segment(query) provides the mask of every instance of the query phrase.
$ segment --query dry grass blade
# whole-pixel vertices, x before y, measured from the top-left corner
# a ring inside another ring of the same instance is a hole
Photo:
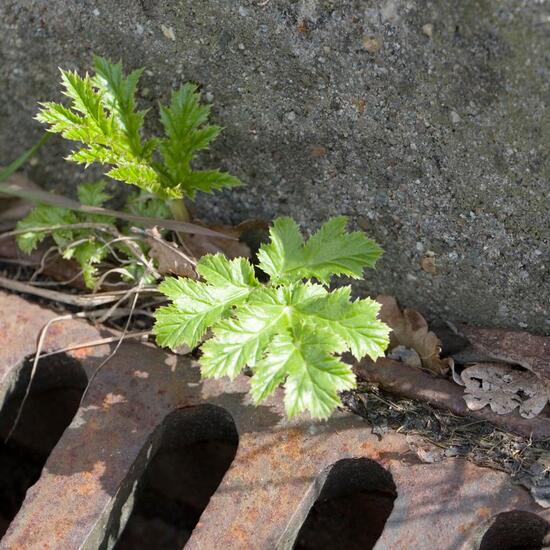
[[[32,285],[0,276],[0,286],[9,290],[30,294],[51,300],[66,304],[85,308],[98,306],[116,302],[132,293],[137,292],[137,289],[133,289],[85,295],[75,295],[57,291],[49,290],[45,288],[36,287]],[[154,294],[158,294],[156,287],[143,287],[138,291]]]
[[[57,317],[49,320],[40,331],[37,346],[37,350],[34,358],[29,381],[27,385],[25,393],[17,412],[16,418],[5,439],[5,444],[10,440],[18,425],[25,405],[28,398],[38,365],[47,332],[50,326],[54,323],[66,320],[69,320],[85,316],[81,313],[76,314],[70,314]]]
[[[122,337],[118,334],[117,336],[107,337],[72,345],[49,352],[41,355],[41,358],[45,358],[56,355],[80,349],[94,347],[116,342]],[[151,334],[151,331],[140,331],[123,335],[123,339],[142,338]]]
[[[12,184],[2,183],[0,186],[0,193],[4,193],[23,198],[36,203],[42,203],[67,208],[71,210],[92,214],[100,214],[132,222],[148,227],[153,227],[158,226],[167,229],[187,233],[206,235],[222,239],[230,240],[235,239],[231,236],[226,234],[211,230],[203,226],[194,224],[189,222],[185,222],[140,216],[104,208],[82,205],[77,201],[58,195],[42,191],[30,191],[17,184]]]

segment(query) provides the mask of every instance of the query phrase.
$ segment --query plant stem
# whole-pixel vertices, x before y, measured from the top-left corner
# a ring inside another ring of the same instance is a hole
[[[170,200],[168,204],[172,214],[175,220],[187,222],[191,221],[190,220],[190,216],[186,206],[183,198],[179,199]]]

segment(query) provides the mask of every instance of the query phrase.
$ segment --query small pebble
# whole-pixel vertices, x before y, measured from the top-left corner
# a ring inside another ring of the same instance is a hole
[[[424,35],[431,39],[433,36],[433,24],[431,23],[427,23],[422,26],[422,31]]]
[[[176,38],[175,33],[172,27],[168,27],[164,25],[161,25],[161,29],[164,36],[168,39],[175,42]]]
[[[452,123],[454,124],[458,124],[461,120],[461,118],[458,113],[457,114],[454,110],[450,112],[450,118]]]
[[[287,120],[292,121],[294,121],[296,118],[296,113],[293,111],[291,111],[286,114],[286,116]]]
[[[367,51],[372,54],[379,52],[382,46],[381,42],[378,38],[374,37],[364,37],[362,42],[363,48]]]

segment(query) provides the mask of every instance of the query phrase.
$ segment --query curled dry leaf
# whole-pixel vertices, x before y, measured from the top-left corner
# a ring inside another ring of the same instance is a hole
[[[388,358],[396,360],[406,364],[410,366],[418,368],[422,368],[422,362],[420,357],[418,353],[413,349],[400,345],[392,349],[388,354]]]
[[[550,392],[550,337],[532,334],[522,331],[504,329],[479,328],[471,326],[461,325],[454,328],[457,333],[468,340],[473,351],[490,358],[490,361],[495,361],[519,365],[531,371],[540,378]]]
[[[423,367],[438,374],[443,374],[447,372],[452,363],[452,359],[448,358],[443,359],[440,357],[441,343],[438,337],[430,331],[427,322],[421,314],[412,309],[405,309],[401,311],[395,299],[390,296],[382,295],[375,298],[382,304],[380,319],[391,327],[392,331],[390,335],[390,350],[400,346],[404,346],[417,352],[420,357]]]
[[[444,449],[439,447],[419,436],[411,435],[410,434],[406,436],[406,440],[410,449],[422,462],[430,464],[441,462],[444,459],[445,455]]]
[[[187,233],[180,235],[182,241],[181,246],[163,239],[156,229],[148,230],[150,250],[149,255],[157,261],[159,273],[176,275],[194,278],[199,278],[193,267],[203,255],[221,253],[230,259],[238,257],[251,258],[251,252],[250,247],[239,239],[253,232],[267,232],[267,224],[259,220],[248,220],[236,226],[220,225],[206,225],[194,220],[193,223],[230,237],[230,239],[213,237],[209,235]]]
[[[184,235],[184,245],[188,247],[189,251],[197,260],[206,254],[211,254],[222,253],[230,259],[238,257],[244,257],[249,258],[251,254],[250,248],[244,243],[239,240],[244,232],[245,223],[236,226],[220,225],[205,225],[198,221],[194,221],[195,224],[203,226],[233,238],[231,239],[225,239],[197,234],[188,234]]]
[[[521,416],[525,418],[532,418],[538,415],[547,404],[548,396],[545,388],[537,376],[530,372],[517,370],[508,365],[496,363],[480,363],[463,369],[461,377],[465,387],[464,399],[469,409],[474,410],[480,410],[488,404],[492,411],[498,414],[507,414],[518,408]]]
[[[27,215],[33,207],[32,203],[23,199],[6,194],[0,193],[0,221],[6,223],[6,227],[15,226],[16,221]],[[32,191],[41,190],[38,186],[20,174],[14,174],[4,183],[9,184],[16,184],[22,189]]]
[[[170,274],[185,277],[198,278],[194,268],[196,264],[196,259],[185,252],[175,244],[164,239],[156,228],[145,231],[148,235],[147,242],[150,247],[148,255],[153,259],[156,260],[157,270],[161,275]]]

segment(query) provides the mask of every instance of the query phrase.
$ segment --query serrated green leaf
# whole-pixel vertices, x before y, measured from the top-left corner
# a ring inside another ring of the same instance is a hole
[[[381,304],[368,298],[350,302],[351,287],[343,287],[298,307],[301,313],[307,316],[315,318],[315,322],[320,326],[335,333],[345,341],[350,351],[358,361],[367,355],[373,360],[384,356],[384,351],[389,343],[389,326],[377,319]]]
[[[166,332],[164,323],[172,323],[177,321],[181,325],[176,341],[176,347],[185,344],[193,348],[199,342],[208,328],[222,319],[230,307],[246,299],[251,290],[247,287],[234,285],[227,285],[220,287],[216,287],[200,282],[189,279],[168,277],[159,286],[159,290],[174,302],[178,312],[177,319],[172,317],[168,318],[165,313],[161,318],[157,317],[157,321],[154,330],[160,345],[174,347],[174,343],[169,343],[162,337]],[[171,309],[169,313],[175,313]]]
[[[170,209],[166,201],[158,198],[152,194],[142,190],[130,194],[126,202],[126,209],[132,214],[145,217],[161,218],[164,219],[170,218]]]
[[[77,223],[76,215],[70,210],[64,208],[45,205],[38,205],[24,218],[17,223],[16,230],[28,230],[17,236],[17,242],[22,251],[29,254],[39,243],[51,233],[51,231],[35,231],[38,229],[47,229],[58,226],[62,226]],[[73,232],[70,230],[58,228],[53,235],[55,241],[62,246],[73,239]]]
[[[185,191],[186,195],[193,199],[197,192],[211,193],[212,191],[228,187],[237,187],[242,185],[242,182],[237,178],[227,173],[216,170],[208,170],[204,171],[193,171],[188,174],[183,181],[180,188]]]
[[[339,216],[329,220],[308,240],[304,247],[304,267],[300,270],[303,277],[313,277],[327,283],[332,275],[345,275],[356,279],[362,278],[364,267],[373,267],[383,252],[380,246],[375,241],[368,239],[364,233],[358,231],[346,233],[347,217]]]
[[[333,218],[326,223],[304,244],[303,240],[296,223],[289,218],[279,218],[275,223],[270,233],[271,243],[262,246],[258,254],[260,268],[276,280],[296,281],[305,278],[315,278],[327,285],[332,275],[345,275],[355,278],[361,278],[364,267],[373,267],[376,261],[382,253],[382,249],[373,241],[369,239],[361,232],[345,233],[347,217],[342,216]]]
[[[375,359],[381,356],[388,342],[389,328],[377,319],[379,304],[369,299],[352,301],[349,286],[329,292],[326,286],[301,279],[314,278],[326,283],[331,272],[354,274],[362,262],[371,262],[365,236],[358,234],[344,234],[345,218],[327,224],[305,245],[296,224],[288,218],[276,220],[271,231],[271,242],[261,247],[259,267],[271,276],[271,281],[262,287],[256,279],[252,265],[245,259],[229,260],[220,255],[203,257],[196,269],[206,282],[200,283],[173,279],[161,285],[161,289],[174,303],[157,314],[157,339],[160,344],[173,346],[189,340],[188,313],[193,307],[206,310],[224,303],[224,307],[216,311],[215,319],[199,323],[201,334],[212,327],[213,337],[202,345],[200,362],[202,377],[235,377],[247,366],[253,369],[250,393],[258,404],[283,383],[285,387],[285,405],[288,416],[293,416],[307,409],[313,417],[326,418],[340,403],[338,392],[354,387],[355,379],[351,368],[339,359],[337,355],[350,350],[358,360],[366,354]],[[329,245],[327,251],[322,250],[320,239],[334,239],[347,254],[345,258],[339,256],[337,248]],[[197,295],[196,287],[208,297]]]
[[[280,217],[274,221],[273,225],[270,230],[270,243],[261,245],[258,255],[260,269],[269,275],[272,279],[276,280],[285,278],[299,267],[303,266],[304,261],[303,254],[304,241],[298,226],[294,220],[288,217]],[[300,276],[296,276],[291,280],[297,280]]]
[[[142,69],[136,70],[125,76],[121,63],[112,63],[102,57],[94,57],[95,75],[82,77],[74,72],[61,70],[64,95],[70,99],[70,105],[66,106],[52,102],[43,103],[36,118],[48,126],[48,132],[60,133],[65,138],[83,144],[66,158],[71,161],[88,166],[95,162],[108,167],[107,176],[138,187],[163,199],[181,198],[185,196],[193,198],[198,191],[209,192],[224,187],[241,185],[238,179],[225,173],[214,170],[208,171],[194,171],[190,164],[198,152],[208,147],[210,143],[220,133],[220,127],[207,124],[210,109],[209,105],[201,105],[196,85],[187,84],[173,93],[170,106],[160,107],[160,115],[166,136],[142,140],[145,112],[137,110],[136,91]],[[158,162],[159,152],[165,163]]]
[[[174,348],[185,344],[191,347],[195,347],[204,335],[207,329],[221,319],[229,303],[217,300],[211,294],[207,285],[193,280],[180,278],[167,278],[159,285],[159,290],[174,301],[173,305],[159,310],[153,330],[160,345]]]
[[[108,248],[102,243],[94,239],[91,239],[86,242],[77,245],[74,249],[73,257],[80,265],[85,283],[88,288],[92,288],[96,281],[96,264],[97,264],[104,260],[108,253]]]
[[[339,360],[332,353],[345,350],[345,346],[339,338],[327,331],[321,331],[308,324],[293,326],[290,331],[278,334],[271,343],[266,358],[256,366],[251,383],[253,397],[258,402],[264,399],[286,378],[285,387],[285,406],[287,414],[290,418],[307,409],[314,418],[327,418],[341,402],[337,392],[355,387],[355,378],[350,367]]]
[[[101,206],[112,197],[109,194],[105,193],[105,189],[106,183],[103,181],[98,181],[96,182],[91,182],[80,184],[77,189],[77,192],[79,200],[82,204],[92,206]]]
[[[116,167],[107,172],[108,176],[116,180],[125,182],[131,184],[156,195],[167,198],[177,198],[181,196],[177,190],[172,190],[168,188],[162,188],[157,172],[150,165],[134,162],[130,163],[122,163]]]
[[[250,287],[255,287],[260,285],[256,278],[253,267],[247,259],[243,258],[237,258],[230,260],[222,254],[219,253],[214,255],[210,254],[203,256],[197,264],[196,269],[200,276],[208,283],[215,286],[228,286],[246,288],[248,292]]]
[[[94,84],[101,91],[102,103],[112,112],[114,120],[126,137],[130,150],[135,157],[139,158],[142,153],[141,136],[140,132],[144,122],[144,112],[136,112],[135,95],[138,82],[143,69],[137,69],[124,78],[121,63],[114,64],[101,57],[96,56],[93,61],[96,74],[93,80]]]
[[[214,331],[214,337],[206,342],[201,349],[203,353],[199,361],[202,376],[210,378],[218,378],[226,376],[232,379],[236,377],[246,365],[252,366],[259,360],[266,347],[278,328],[285,325],[284,311],[282,307],[275,308],[276,312],[269,312],[261,308],[251,308],[245,307],[240,310],[239,319],[227,319],[218,324]]]

